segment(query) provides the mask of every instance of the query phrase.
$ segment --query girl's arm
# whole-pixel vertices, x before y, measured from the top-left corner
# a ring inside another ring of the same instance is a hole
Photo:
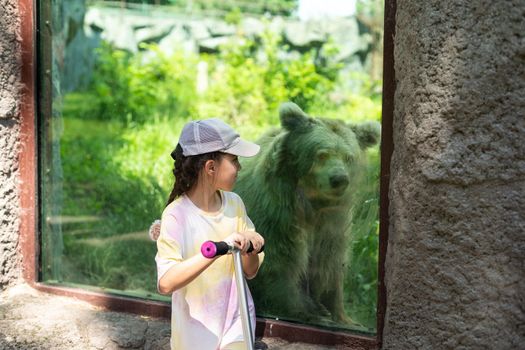
[[[258,233],[254,231],[246,231],[241,233],[247,240],[251,242],[254,248],[253,252],[246,254],[242,255],[243,265],[243,271],[247,279],[253,279],[256,275],[258,271],[260,264],[259,257],[258,253],[264,245],[264,238]]]
[[[256,275],[258,271],[259,267],[259,256],[257,255],[248,255],[248,254],[242,256],[243,266],[243,271],[245,275],[246,279],[253,279]]]
[[[170,268],[159,280],[159,292],[163,294],[169,294],[187,285],[197,277],[217,259],[210,259],[206,258],[200,254],[196,254],[196,255],[177,264]]]
[[[205,257],[200,254],[196,254],[195,256],[180,262],[172,267],[160,278],[158,286],[159,292],[163,294],[168,294],[184,287],[196,278],[214,262],[218,257],[210,259]],[[257,272],[258,266],[258,257],[245,255],[243,258],[243,269],[248,278],[253,278]],[[225,240],[230,242],[239,248],[244,254],[249,246],[250,239],[243,234],[235,233],[226,238]],[[261,247],[263,243],[261,245],[260,241],[255,241],[258,243],[254,243],[254,247]],[[255,258],[255,261],[251,261],[254,259],[245,259],[248,258]],[[254,268],[254,263],[256,267]]]

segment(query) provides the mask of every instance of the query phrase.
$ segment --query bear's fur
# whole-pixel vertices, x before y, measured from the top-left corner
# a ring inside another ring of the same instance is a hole
[[[328,316],[337,322],[348,323],[352,321],[344,314],[343,301],[343,285],[346,268],[352,206],[363,150],[378,143],[381,127],[376,121],[357,125],[347,125],[343,121],[309,117],[294,103],[284,103],[280,109],[281,128],[270,129],[257,143],[261,145],[261,151],[256,157],[244,159],[234,191],[240,195],[256,228],[265,238],[265,261],[255,279],[249,282],[258,311],[264,315],[311,321]]]

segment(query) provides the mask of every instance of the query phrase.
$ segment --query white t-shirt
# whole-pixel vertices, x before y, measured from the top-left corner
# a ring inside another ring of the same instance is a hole
[[[229,254],[218,259],[187,286],[172,293],[171,349],[182,350],[196,349],[209,350],[220,349],[230,343],[244,341],[237,291],[234,275],[233,256]],[[167,206],[162,214],[160,235],[157,241],[157,254],[155,259],[157,264],[158,280],[174,265],[197,254],[201,254],[200,250],[202,243],[208,240],[221,241],[234,232],[241,232],[255,229],[247,214],[241,198],[233,192],[220,191],[222,202],[220,210],[215,213],[209,213],[199,209],[185,194],[178,198]],[[249,311],[253,330],[255,330],[255,311],[252,298],[248,289]],[[261,264],[264,257],[262,252],[258,257]]]

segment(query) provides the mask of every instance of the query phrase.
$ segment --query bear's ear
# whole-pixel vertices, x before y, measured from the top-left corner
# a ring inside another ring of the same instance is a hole
[[[307,115],[303,112],[299,106],[292,102],[286,102],[280,105],[279,112],[280,116],[281,124],[284,128],[290,131],[296,129],[304,127],[309,125],[309,119]]]
[[[360,124],[350,124],[349,126],[355,134],[361,148],[362,150],[375,145],[379,142],[380,138],[381,130],[381,126],[379,122],[374,121],[365,122]]]

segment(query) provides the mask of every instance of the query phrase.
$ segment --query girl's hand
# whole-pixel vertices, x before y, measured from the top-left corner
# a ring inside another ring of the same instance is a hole
[[[254,250],[250,253],[247,255],[257,255],[263,246],[265,242],[263,236],[258,233],[254,231],[245,231],[239,234],[243,235],[250,242],[252,243]],[[248,246],[249,248],[249,244],[248,242]]]
[[[250,240],[243,235],[239,233],[234,233],[224,239],[224,241],[230,243],[240,250],[241,254],[245,254],[249,247]]]

